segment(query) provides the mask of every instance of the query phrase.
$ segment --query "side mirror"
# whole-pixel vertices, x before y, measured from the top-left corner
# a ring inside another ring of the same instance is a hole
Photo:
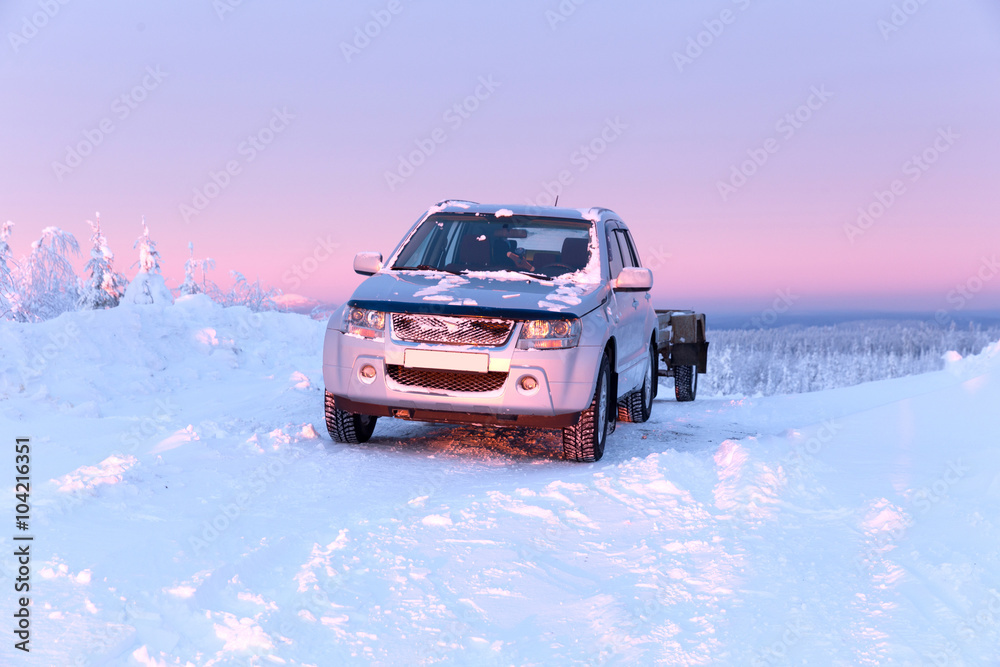
[[[651,270],[647,268],[627,267],[622,269],[614,283],[614,289],[617,291],[649,291],[653,285],[653,275]]]
[[[361,275],[370,276],[379,272],[383,268],[382,259],[382,254],[378,252],[360,252],[355,256],[353,266],[355,272]]]

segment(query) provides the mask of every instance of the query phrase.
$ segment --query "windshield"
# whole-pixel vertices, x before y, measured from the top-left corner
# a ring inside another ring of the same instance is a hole
[[[467,271],[513,271],[548,278],[576,272],[586,267],[590,257],[590,222],[521,216],[491,218],[455,215],[436,215],[425,220],[401,250],[391,269],[398,270],[436,270],[459,273]]]

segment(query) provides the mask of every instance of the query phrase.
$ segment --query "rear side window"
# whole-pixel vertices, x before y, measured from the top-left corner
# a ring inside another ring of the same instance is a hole
[[[609,268],[610,277],[612,280],[617,278],[619,274],[626,264],[618,242],[618,235],[614,229],[608,229],[607,234],[607,241]]]
[[[627,261],[626,264],[635,267],[641,267],[641,263],[637,249],[629,231],[622,229],[617,230],[617,232],[620,237],[620,242],[622,245],[623,256],[627,257],[631,256],[632,261],[631,265]]]
[[[633,267],[637,265],[632,249],[630,248],[626,239],[624,231],[620,229],[616,229],[613,234],[616,245],[620,253],[622,260],[623,267]]]

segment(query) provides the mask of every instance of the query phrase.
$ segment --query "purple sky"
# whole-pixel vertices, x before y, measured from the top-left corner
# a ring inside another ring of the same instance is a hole
[[[45,225],[60,225],[86,244],[88,220],[98,209],[120,269],[130,277],[142,214],[157,238],[169,284],[178,283],[190,240],[198,257],[215,257],[217,283],[233,268],[293,293],[331,302],[344,298],[360,280],[349,267],[358,250],[390,251],[412,221],[433,202],[451,197],[495,203],[544,203],[548,189],[562,188],[561,205],[613,207],[632,228],[655,275],[657,304],[757,312],[786,297],[795,309],[981,310],[1000,307],[1000,159],[1000,6],[989,0],[938,2],[863,0],[794,4],[750,0],[685,3],[566,1],[298,3],[222,0],[198,2],[11,0],[0,5],[0,82],[0,218],[15,220],[14,251],[21,255]],[[417,167],[400,166],[416,150]],[[66,149],[82,145],[79,163]],[[366,27],[377,36],[354,42]]]

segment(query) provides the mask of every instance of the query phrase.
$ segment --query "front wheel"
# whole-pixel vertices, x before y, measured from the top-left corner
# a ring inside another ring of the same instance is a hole
[[[675,392],[677,402],[687,402],[695,400],[697,389],[698,375],[696,366],[678,366],[674,368]]]
[[[563,457],[567,460],[581,462],[593,462],[602,459],[609,429],[609,407],[612,403],[610,381],[610,363],[607,353],[602,358],[594,396],[591,404],[581,415],[579,422],[573,426],[563,427]]]
[[[327,429],[331,437],[335,442],[349,444],[359,444],[367,442],[372,437],[378,417],[355,414],[347,412],[336,407],[334,395],[328,391],[326,391],[325,412]]]

